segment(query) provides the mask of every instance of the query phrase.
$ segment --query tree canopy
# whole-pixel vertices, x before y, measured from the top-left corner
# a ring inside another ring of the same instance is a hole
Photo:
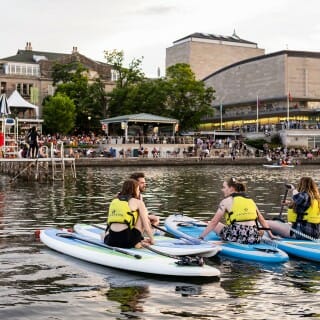
[[[45,101],[43,114],[44,118],[44,123],[45,131],[49,133],[55,133],[57,132],[66,134],[70,132],[74,128],[75,116],[75,105],[73,101],[67,96],[63,94],[59,93],[54,96],[50,97]]]
[[[62,94],[69,97],[74,102],[75,108],[75,120],[74,125],[78,131],[89,131],[89,129],[94,129],[96,130],[101,127],[100,120],[106,116],[107,96],[103,84],[99,78],[89,82],[87,75],[87,70],[80,62],[73,62],[68,64],[55,64],[53,68],[53,73],[52,75],[54,83],[57,87],[55,94]]]
[[[211,105],[214,98],[214,92],[213,88],[206,88],[202,81],[197,81],[193,72],[188,64],[177,64],[168,68],[166,77],[155,79],[146,79],[141,70],[141,64],[142,60],[136,59],[132,61],[128,69],[123,67],[123,63],[124,59],[123,52],[113,51],[110,53],[106,53],[107,62],[112,64],[117,72],[119,77],[115,88],[108,95],[108,116],[115,116],[136,113],[145,112],[178,119],[180,123],[180,130],[194,129],[198,127],[203,117],[213,115],[213,109]]]

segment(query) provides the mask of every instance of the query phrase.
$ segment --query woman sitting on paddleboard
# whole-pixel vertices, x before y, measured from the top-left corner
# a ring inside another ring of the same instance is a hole
[[[299,182],[297,189],[292,185],[287,185],[292,191],[292,200],[286,200],[281,204],[288,205],[288,219],[289,225],[280,221],[268,221],[271,228],[274,233],[287,238],[305,239],[304,234],[310,237],[317,239],[320,237],[320,196],[317,184],[315,182],[311,177],[302,177]]]
[[[245,244],[250,244],[259,243],[262,235],[261,229],[269,229],[267,222],[259,211],[254,201],[245,194],[246,189],[245,185],[234,178],[231,178],[223,183],[222,191],[224,195],[224,199],[220,203],[214,216],[211,220],[208,225],[202,233],[199,238],[203,240],[209,232],[213,230],[220,236],[222,240],[242,243]],[[227,225],[222,224],[220,220],[224,217]],[[257,223],[259,222],[263,228],[258,228]],[[269,231],[271,237],[273,237],[272,233]]]
[[[143,238],[142,234],[145,232],[149,237],[147,243],[154,244],[153,233],[148,216],[147,210],[143,201],[139,199],[139,185],[137,181],[132,179],[128,179],[123,183],[122,190],[114,200],[110,203],[107,221],[108,228],[104,241],[107,245],[124,248],[141,247],[141,242]]]

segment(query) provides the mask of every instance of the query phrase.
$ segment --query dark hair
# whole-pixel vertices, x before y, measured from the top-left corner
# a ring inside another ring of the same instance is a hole
[[[134,179],[134,180],[138,181],[139,178],[145,178],[145,174],[142,172],[134,172],[136,173],[132,173],[130,176],[130,179]]]
[[[138,184],[137,180],[131,179],[129,179],[123,182],[122,189],[119,194],[119,196],[126,196],[130,198],[138,198],[137,190]]]
[[[229,178],[226,182],[229,187],[233,187],[234,188],[236,192],[245,192],[246,190],[246,185],[242,182],[238,181],[236,178],[232,177],[230,178]]]

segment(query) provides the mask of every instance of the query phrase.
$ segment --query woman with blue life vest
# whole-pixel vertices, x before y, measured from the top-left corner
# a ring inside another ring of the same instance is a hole
[[[304,235],[317,239],[320,238],[320,196],[317,184],[315,182],[311,177],[302,177],[299,182],[297,188],[292,185],[286,185],[292,192],[292,200],[283,200],[282,205],[288,205],[288,223],[284,223],[280,221],[268,221],[273,233],[288,238],[305,239]]]
[[[139,185],[137,181],[133,179],[128,179],[123,184],[122,189],[115,199],[112,200],[109,207],[109,211],[107,219],[107,232],[104,241],[107,245],[124,248],[141,247],[141,241],[150,244],[154,244],[153,233],[146,208],[143,201],[139,199]],[[144,232],[148,235],[148,239],[143,240],[143,236]]]
[[[224,199],[221,201],[215,214],[199,238],[204,239],[209,232],[214,231],[220,236],[222,240],[242,243],[245,244],[250,244],[259,243],[263,234],[262,230],[268,230],[269,235],[273,238],[273,236],[266,221],[258,209],[254,201],[245,194],[246,188],[244,183],[238,181],[234,178],[231,178],[223,182],[222,191],[224,195]],[[220,222],[224,216],[227,225]]]

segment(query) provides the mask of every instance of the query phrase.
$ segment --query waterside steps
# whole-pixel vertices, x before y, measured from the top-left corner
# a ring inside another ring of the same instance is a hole
[[[72,177],[76,179],[76,173],[75,158],[68,157],[64,157],[63,143],[59,148],[55,149],[51,145],[50,152],[43,153],[46,156],[33,159],[29,158],[0,158],[0,171],[9,175],[13,178],[9,182],[13,182],[20,177],[31,181],[60,180],[64,180],[67,174],[71,173]],[[70,167],[70,172],[68,169]],[[47,152],[48,148],[46,148]]]

